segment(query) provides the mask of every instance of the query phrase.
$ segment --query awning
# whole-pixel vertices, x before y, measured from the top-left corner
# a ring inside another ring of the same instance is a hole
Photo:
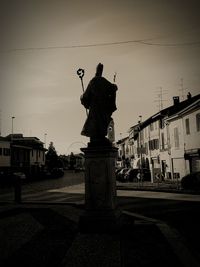
[[[185,150],[184,157],[185,159],[189,159],[191,157],[200,157],[200,148],[196,148],[198,149],[191,149]]]

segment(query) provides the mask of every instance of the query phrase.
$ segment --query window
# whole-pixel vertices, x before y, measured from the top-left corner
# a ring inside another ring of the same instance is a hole
[[[159,140],[157,139],[155,139],[155,149],[159,149]]]
[[[164,123],[164,119],[162,119],[164,118],[160,119],[160,128],[163,129],[165,125]]]
[[[164,133],[161,133],[161,148],[163,151],[165,147],[164,146]]]
[[[150,126],[150,131],[153,131],[154,130],[153,123],[151,123]]]
[[[199,133],[200,129],[200,113],[196,114],[196,128]]]
[[[2,155],[2,148],[0,148],[0,155]]]
[[[178,127],[174,128],[174,136],[175,148],[179,148],[179,137],[178,128],[176,128]]]
[[[8,148],[4,148],[3,152],[4,151],[3,155],[4,153],[4,156],[10,156],[10,149]]]
[[[149,137],[148,136],[147,131],[147,127],[144,129],[145,133],[145,138]]]
[[[150,140],[149,143],[149,150],[152,150],[159,149],[159,140],[157,139],[152,139],[154,140]]]
[[[188,117],[185,121],[186,133],[188,136],[190,133],[190,128],[189,119]]]

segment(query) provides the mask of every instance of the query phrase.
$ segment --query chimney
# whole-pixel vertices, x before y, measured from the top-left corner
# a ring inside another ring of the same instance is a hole
[[[187,98],[187,99],[191,99],[192,97],[191,93],[189,92],[188,91]]]
[[[180,103],[180,101],[179,96],[175,96],[174,95],[173,100],[174,105],[176,105]]]

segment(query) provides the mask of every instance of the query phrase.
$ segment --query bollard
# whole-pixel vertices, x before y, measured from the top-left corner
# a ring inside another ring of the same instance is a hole
[[[21,177],[20,175],[15,173],[13,179],[14,177],[14,197],[15,203],[21,203]]]

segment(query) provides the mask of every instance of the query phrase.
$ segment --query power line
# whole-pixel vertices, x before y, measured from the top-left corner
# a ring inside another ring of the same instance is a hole
[[[158,43],[152,43],[148,42],[140,41],[140,43],[145,45],[160,46],[193,46],[200,45],[200,41],[192,42],[176,43],[168,43],[164,44]]]
[[[108,46],[119,45],[135,43],[144,45],[153,46],[171,47],[180,46],[196,46],[200,45],[200,41],[193,42],[175,43],[165,43],[167,44],[148,42],[148,40],[153,40],[151,39],[145,39],[143,40],[132,40],[113,42],[98,43],[90,44],[71,45],[57,46],[37,47],[18,48],[14,48],[2,51],[0,52],[8,52],[27,51],[42,50],[61,49],[65,49],[84,48],[95,47]]]

